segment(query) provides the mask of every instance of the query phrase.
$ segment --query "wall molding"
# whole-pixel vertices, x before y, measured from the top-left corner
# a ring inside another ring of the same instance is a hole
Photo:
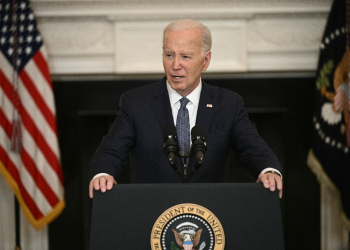
[[[199,4],[147,4],[129,5],[125,4],[121,5],[116,2],[94,1],[76,1],[66,2],[62,1],[38,2],[34,1],[32,5],[35,10],[37,16],[41,18],[55,18],[78,17],[105,17],[111,20],[127,20],[131,21],[138,20],[169,20],[189,17],[208,20],[217,19],[248,19],[263,15],[284,15],[289,14],[294,16],[299,14],[310,15],[327,14],[330,8],[330,4],[326,2],[322,3],[311,3],[307,2],[291,3],[279,3],[267,4],[255,3],[251,4],[247,3],[233,4],[232,3],[220,4],[215,3]]]
[[[201,21],[210,28],[213,36],[213,56],[208,73],[233,73],[301,71],[316,71],[319,44],[330,7],[331,0],[308,1],[294,0],[286,2],[274,0],[256,1],[258,0],[238,1],[219,0],[215,2],[192,0],[185,1],[181,0],[176,5],[171,1],[145,0],[116,0],[112,1],[100,0],[83,0],[77,1],[55,0],[33,0],[32,4],[47,48],[51,73],[58,76],[69,75],[89,75],[93,74],[126,75],[162,74],[161,43],[163,29],[170,21],[181,18],[191,18]]]

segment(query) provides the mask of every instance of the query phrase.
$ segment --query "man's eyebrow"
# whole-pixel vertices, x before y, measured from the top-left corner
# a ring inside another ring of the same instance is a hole
[[[170,53],[174,54],[175,53],[169,50],[164,50],[165,53]]]
[[[194,54],[190,52],[181,52],[180,55],[183,56],[191,56]],[[164,53],[171,54],[175,54],[175,52],[168,50],[166,50],[165,48]]]

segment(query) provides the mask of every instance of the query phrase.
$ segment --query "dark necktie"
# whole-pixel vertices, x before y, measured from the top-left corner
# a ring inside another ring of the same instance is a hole
[[[189,114],[188,110],[186,106],[189,101],[186,97],[183,97],[180,101],[181,105],[177,115],[176,126],[180,148],[180,151],[184,153],[184,155],[190,151],[190,129]]]

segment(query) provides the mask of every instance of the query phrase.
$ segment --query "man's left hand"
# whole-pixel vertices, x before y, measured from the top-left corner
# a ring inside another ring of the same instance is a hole
[[[277,174],[276,173],[266,172],[267,173],[260,174],[257,180],[257,183],[262,183],[265,188],[269,188],[271,191],[275,191],[277,186],[277,190],[279,190],[279,197],[282,198],[283,188],[282,178]]]

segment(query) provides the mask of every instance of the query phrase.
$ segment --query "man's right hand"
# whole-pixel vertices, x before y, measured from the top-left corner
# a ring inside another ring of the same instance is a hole
[[[90,181],[89,190],[89,194],[90,198],[93,198],[93,190],[101,190],[103,193],[107,191],[107,190],[111,190],[113,186],[113,184],[117,184],[117,182],[115,181],[113,176],[109,175],[104,175],[95,178]]]

